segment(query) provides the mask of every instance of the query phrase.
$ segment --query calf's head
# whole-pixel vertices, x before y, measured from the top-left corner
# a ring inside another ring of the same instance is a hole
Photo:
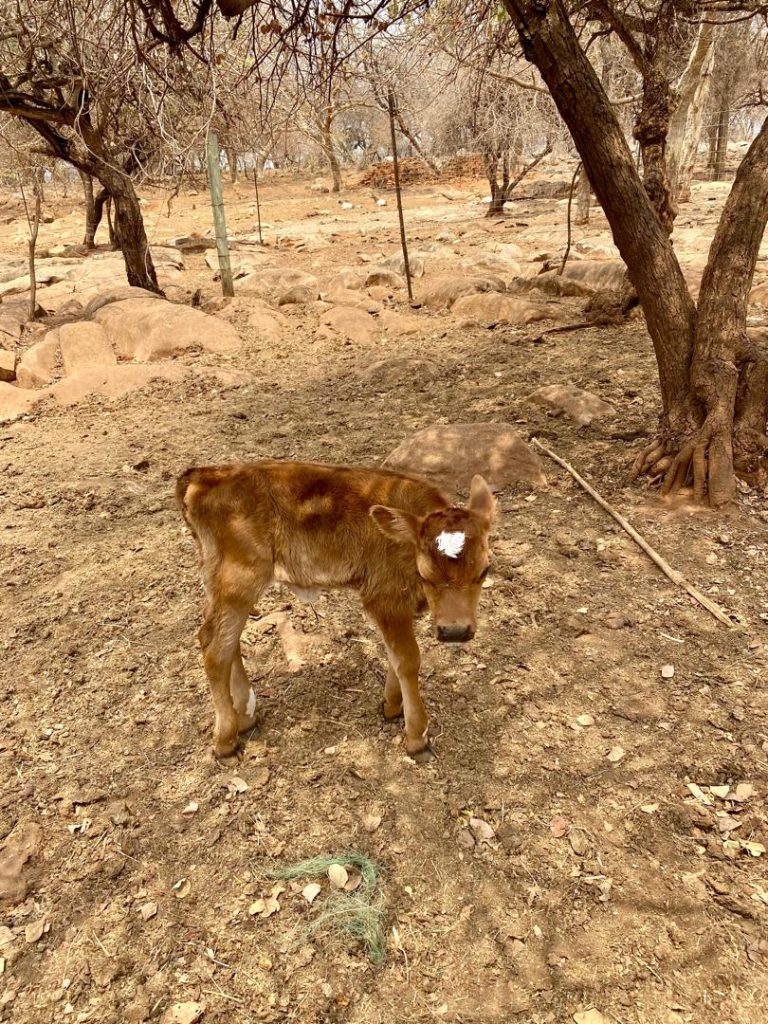
[[[468,508],[451,507],[420,517],[404,510],[380,506],[371,507],[370,513],[381,531],[390,538],[414,547],[417,570],[421,579],[438,641],[459,643],[469,641],[475,636],[477,607],[483,581],[489,569],[488,533],[495,513],[495,501],[487,483],[477,474],[472,481]]]

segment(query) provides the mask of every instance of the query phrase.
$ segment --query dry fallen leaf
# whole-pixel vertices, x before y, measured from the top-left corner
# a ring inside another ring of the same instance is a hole
[[[584,727],[588,727],[594,725],[595,721],[594,717],[588,713],[584,713],[577,717],[576,722],[579,726]]]
[[[650,803],[641,806],[642,811],[647,814],[653,814],[657,811],[659,807],[659,803]]]
[[[751,855],[755,857],[763,855],[766,851],[766,847],[762,844],[758,842],[748,841],[744,841],[740,841],[741,848]]]
[[[367,832],[374,833],[380,827],[382,820],[382,816],[378,814],[370,813],[363,816],[362,821],[363,826]]]
[[[746,783],[739,783],[733,792],[729,794],[729,799],[740,803],[749,800],[755,793],[754,787],[750,784]]]
[[[234,775],[227,785],[231,792],[241,794],[245,792],[249,789],[248,783],[240,777]]]
[[[675,673],[675,669],[674,665],[670,664],[666,664],[661,667],[661,674],[662,678],[666,679],[670,679],[674,677]]]
[[[687,788],[695,798],[705,804],[710,805],[714,803],[710,794],[705,792],[701,787],[694,783],[688,783]]]
[[[613,763],[618,763],[625,755],[625,750],[620,746],[615,746],[606,755],[608,760]]]
[[[594,1008],[591,1008],[587,1010],[575,1013],[573,1017],[575,1024],[609,1024],[606,1018],[601,1012]]]
[[[568,837],[570,846],[577,856],[582,856],[589,850],[589,841],[587,835],[580,829],[571,828],[569,832]]]
[[[157,904],[153,902],[150,902],[143,905],[139,908],[139,912],[143,919],[143,920],[147,921],[156,916],[158,909]]]
[[[161,1024],[196,1024],[200,1020],[204,1013],[206,1008],[205,1004],[189,1001],[191,1002],[177,1003],[172,1005],[167,1009],[162,1018]]]
[[[347,883],[349,875],[346,869],[340,864],[334,863],[329,866],[327,873],[333,887],[337,889],[343,889]]]
[[[720,785],[716,786],[710,786],[709,791],[719,798],[724,800],[728,796],[730,789],[729,785]]]
[[[567,820],[562,816],[559,815],[552,818],[549,824],[551,833],[554,837],[559,838],[563,837],[567,834],[569,827]]]
[[[183,809],[182,813],[186,815],[190,815],[196,813],[199,808],[199,804],[194,801],[190,801]]]
[[[38,919],[38,921],[28,924],[25,929],[25,941],[30,944],[36,943],[42,936],[46,929],[46,922],[45,918]]]
[[[173,884],[172,888],[177,899],[184,899],[191,893],[191,884],[188,878],[183,878]]]
[[[348,879],[343,889],[348,892],[353,892],[359,887],[362,881],[362,875],[357,869],[351,868],[348,872]]]
[[[321,887],[317,882],[313,882],[306,885],[302,890],[302,895],[309,904],[312,904],[321,891]]]
[[[717,816],[717,826],[720,833],[727,833],[733,831],[741,826],[742,822],[727,814],[722,814]]]
[[[476,839],[483,842],[489,842],[494,839],[496,834],[494,829],[489,823],[482,819],[472,817],[468,823]]]

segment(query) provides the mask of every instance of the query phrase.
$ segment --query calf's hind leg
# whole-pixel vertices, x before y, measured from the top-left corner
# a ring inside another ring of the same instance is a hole
[[[247,717],[255,711],[255,697],[246,677],[239,645],[242,630],[254,604],[267,582],[245,568],[235,571],[230,567],[221,570],[211,589],[206,619],[198,634],[214,707],[214,753],[220,757],[230,756],[237,748],[239,730],[250,727]]]

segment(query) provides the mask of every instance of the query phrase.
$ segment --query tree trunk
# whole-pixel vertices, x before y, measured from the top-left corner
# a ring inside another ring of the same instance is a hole
[[[230,177],[230,179],[233,184],[237,182],[238,178],[237,153],[232,147],[225,149]]]
[[[591,194],[591,188],[588,177],[583,166],[580,171],[577,185],[576,200],[575,206],[576,210],[574,221],[575,225],[587,225],[589,222]]]
[[[664,423],[676,432],[686,430],[697,421],[689,385],[689,369],[695,334],[696,311],[667,232],[654,209],[639,176],[613,108],[587,56],[583,52],[561,0],[552,0],[544,6],[536,0],[504,0],[504,4],[517,29],[525,54],[538,67],[573,138],[596,195],[609,221],[615,242],[627,266],[630,278],[642,304],[659,366]]]
[[[642,186],[614,114],[572,27],[562,0],[502,0],[518,31],[525,55],[537,65],[578,148],[640,298],[659,364],[663,409],[659,438],[635,460],[635,476],[644,471],[664,480],[664,493],[676,492],[692,480],[694,496],[716,506],[731,499],[734,492],[734,438],[738,467],[743,459],[759,474],[768,468],[768,438],[764,435],[768,410],[768,354],[746,335],[747,302],[760,244],[768,218],[768,118],[743,161],[720,220],[701,285],[698,317],[668,237]]]
[[[93,179],[91,175],[81,170],[80,169],[79,174],[82,182],[85,202],[86,218],[84,241],[84,245],[87,250],[95,249],[95,236],[98,223],[96,216],[96,209],[93,186]]]
[[[668,139],[668,165],[673,197],[676,202],[689,202],[691,198],[691,183],[702,130],[703,117],[709,93],[714,62],[716,26],[711,22],[703,22],[699,27],[696,41],[687,66],[678,85],[678,102],[670,123]]]
[[[342,187],[342,182],[341,171],[337,155],[335,149],[332,132],[332,112],[328,109],[324,115],[320,126],[323,152],[326,157],[331,171],[332,179],[332,192],[337,193],[341,191]]]
[[[715,159],[713,171],[713,180],[720,181],[725,179],[728,146],[730,131],[731,95],[730,82],[725,82],[719,110],[717,130],[717,141]]]
[[[127,178],[127,185],[114,193],[115,217],[115,231],[125,262],[128,284],[154,292],[161,293],[151,255],[138,199],[131,181]]]

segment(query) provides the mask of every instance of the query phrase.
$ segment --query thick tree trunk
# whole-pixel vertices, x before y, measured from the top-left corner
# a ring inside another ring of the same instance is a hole
[[[699,27],[696,41],[687,66],[678,85],[678,102],[670,123],[668,139],[668,165],[673,197],[677,203],[689,202],[691,198],[691,183],[702,130],[703,117],[709,93],[714,62],[716,26],[710,22],[703,22]]]
[[[582,165],[579,175],[576,194],[574,223],[577,225],[587,225],[589,222],[591,194],[591,188],[588,177]]]
[[[129,187],[118,190],[114,196],[115,212],[115,228],[119,243],[125,262],[128,284],[159,293],[160,289],[145,230],[140,205],[132,184],[129,180]]]
[[[575,142],[593,188],[611,226],[613,236],[643,307],[659,365],[664,424],[675,432],[687,429],[698,420],[689,385],[689,370],[695,334],[696,311],[667,232],[653,208],[636,168],[614,111],[587,56],[583,52],[561,0],[543,4],[535,0],[504,0],[504,5],[518,30],[525,55],[538,67]]]
[[[504,217],[504,205],[507,200],[510,185],[509,172],[509,153],[506,149],[503,153],[493,152],[486,153],[486,170],[491,192],[491,200],[486,217]],[[498,182],[499,160],[501,160],[502,176],[502,182],[500,186]]]
[[[724,86],[719,111],[717,129],[717,141],[713,174],[713,180],[719,181],[724,180],[726,172],[728,144],[730,133],[731,99],[730,83],[726,82]]]
[[[238,178],[237,155],[236,151],[232,148],[225,149],[230,177],[230,179],[233,184],[237,182]]]
[[[731,499],[735,486],[732,445],[733,427],[739,383],[738,363],[749,362],[755,367],[754,357],[745,359],[747,306],[758,254],[768,218],[768,122],[767,118],[740,167],[710,248],[709,260],[701,282],[696,348],[692,369],[692,379],[698,397],[706,410],[706,420],[691,458],[702,457],[701,446],[706,442],[709,460],[708,477],[710,503],[717,506]],[[749,388],[740,396],[745,415],[744,430],[754,430],[754,400],[750,399]],[[764,367],[757,362],[757,374],[750,384],[758,405],[765,402],[764,381]],[[760,444],[765,438],[765,419],[759,426]],[[700,470],[694,477],[701,498]],[[754,438],[738,439],[751,449]]]
[[[96,217],[96,209],[94,196],[93,179],[91,175],[83,171],[79,171],[83,187],[85,204],[86,218],[84,240],[84,244],[87,250],[92,250],[95,246],[95,236],[98,223]]]
[[[322,148],[328,162],[330,168],[332,179],[332,192],[337,193],[341,191],[343,185],[340,166],[335,148],[332,131],[332,115],[329,109],[324,115],[320,127],[322,143]]]

